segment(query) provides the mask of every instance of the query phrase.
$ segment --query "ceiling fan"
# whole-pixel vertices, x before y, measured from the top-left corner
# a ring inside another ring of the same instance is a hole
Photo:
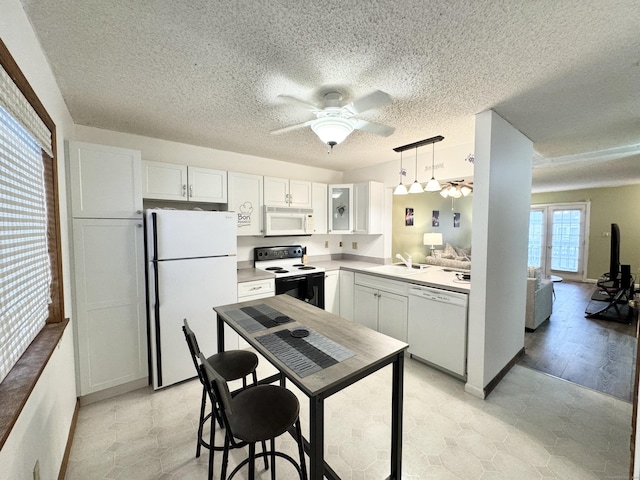
[[[279,95],[279,97],[293,101],[304,106],[317,117],[311,120],[271,131],[272,134],[281,134],[309,126],[320,139],[331,148],[340,143],[354,130],[359,130],[381,136],[389,136],[394,133],[396,128],[360,119],[355,116],[366,111],[388,105],[393,101],[387,93],[377,90],[345,105],[341,105],[343,97],[339,92],[331,91],[324,94],[322,107],[310,103],[291,96]]]
[[[455,181],[451,181],[441,184],[442,187],[439,193],[445,198],[449,197],[454,198],[466,197],[473,192],[473,182],[467,182],[464,180],[457,180]]]

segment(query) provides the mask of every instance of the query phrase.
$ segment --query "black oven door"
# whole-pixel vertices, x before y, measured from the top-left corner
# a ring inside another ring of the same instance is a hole
[[[317,273],[281,278],[275,280],[276,295],[281,294],[287,294],[318,307],[324,309],[324,273],[320,272]]]

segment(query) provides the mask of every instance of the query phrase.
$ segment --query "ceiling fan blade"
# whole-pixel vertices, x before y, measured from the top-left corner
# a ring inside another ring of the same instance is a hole
[[[367,121],[366,120],[356,119],[355,122],[354,128],[363,131],[377,135],[387,137],[394,133],[395,129],[396,128],[385,125]]]
[[[368,110],[384,106],[392,103],[392,98],[387,93],[377,90],[358,99],[346,106],[350,110],[355,114],[358,114]]]
[[[289,95],[281,95],[283,94],[277,96],[280,98],[284,98],[283,99],[297,103],[303,106],[312,111],[315,111],[322,110],[321,108],[308,102]]]
[[[305,122],[288,126],[270,131],[270,133],[276,135],[289,132],[309,126],[313,121],[314,120],[310,120]]]

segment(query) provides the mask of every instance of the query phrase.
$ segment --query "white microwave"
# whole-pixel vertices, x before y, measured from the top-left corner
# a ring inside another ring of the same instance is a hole
[[[313,209],[274,207],[264,206],[264,236],[271,236],[311,235],[313,232]]]

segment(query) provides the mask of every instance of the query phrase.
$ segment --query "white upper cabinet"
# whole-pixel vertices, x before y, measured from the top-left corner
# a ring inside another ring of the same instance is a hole
[[[327,234],[327,193],[328,189],[327,184],[316,183],[312,183],[312,201],[314,234]]]
[[[335,234],[345,234],[352,233],[353,225],[353,184],[338,184],[336,185],[329,185],[328,202],[329,229],[328,233]]]
[[[225,171],[188,166],[188,170],[189,190],[188,194],[189,200],[199,202],[223,203],[227,203],[228,198],[227,193],[227,172]]]
[[[263,235],[263,176],[233,172],[228,172],[228,210],[236,212],[238,220],[237,223],[238,228],[237,233],[238,236],[256,236]]]
[[[70,178],[72,214],[74,218],[138,218],[142,215],[141,166],[141,152],[134,150],[72,141],[68,143],[69,149]]]
[[[312,208],[312,186],[311,182],[298,180],[293,180],[264,176],[264,204],[269,206],[295,207],[300,208]]]
[[[150,161],[143,161],[143,169],[142,194],[144,198],[162,200],[187,201],[214,203],[227,203],[227,172],[219,170],[181,165]]]
[[[338,234],[382,234],[383,230],[384,198],[384,185],[379,182],[369,181],[364,183],[350,184],[329,185],[328,199],[329,233]]]
[[[354,200],[353,229],[353,233],[358,234],[383,234],[384,196],[384,188],[383,184],[379,182],[370,181],[368,182],[354,184],[354,191],[353,196]]]

